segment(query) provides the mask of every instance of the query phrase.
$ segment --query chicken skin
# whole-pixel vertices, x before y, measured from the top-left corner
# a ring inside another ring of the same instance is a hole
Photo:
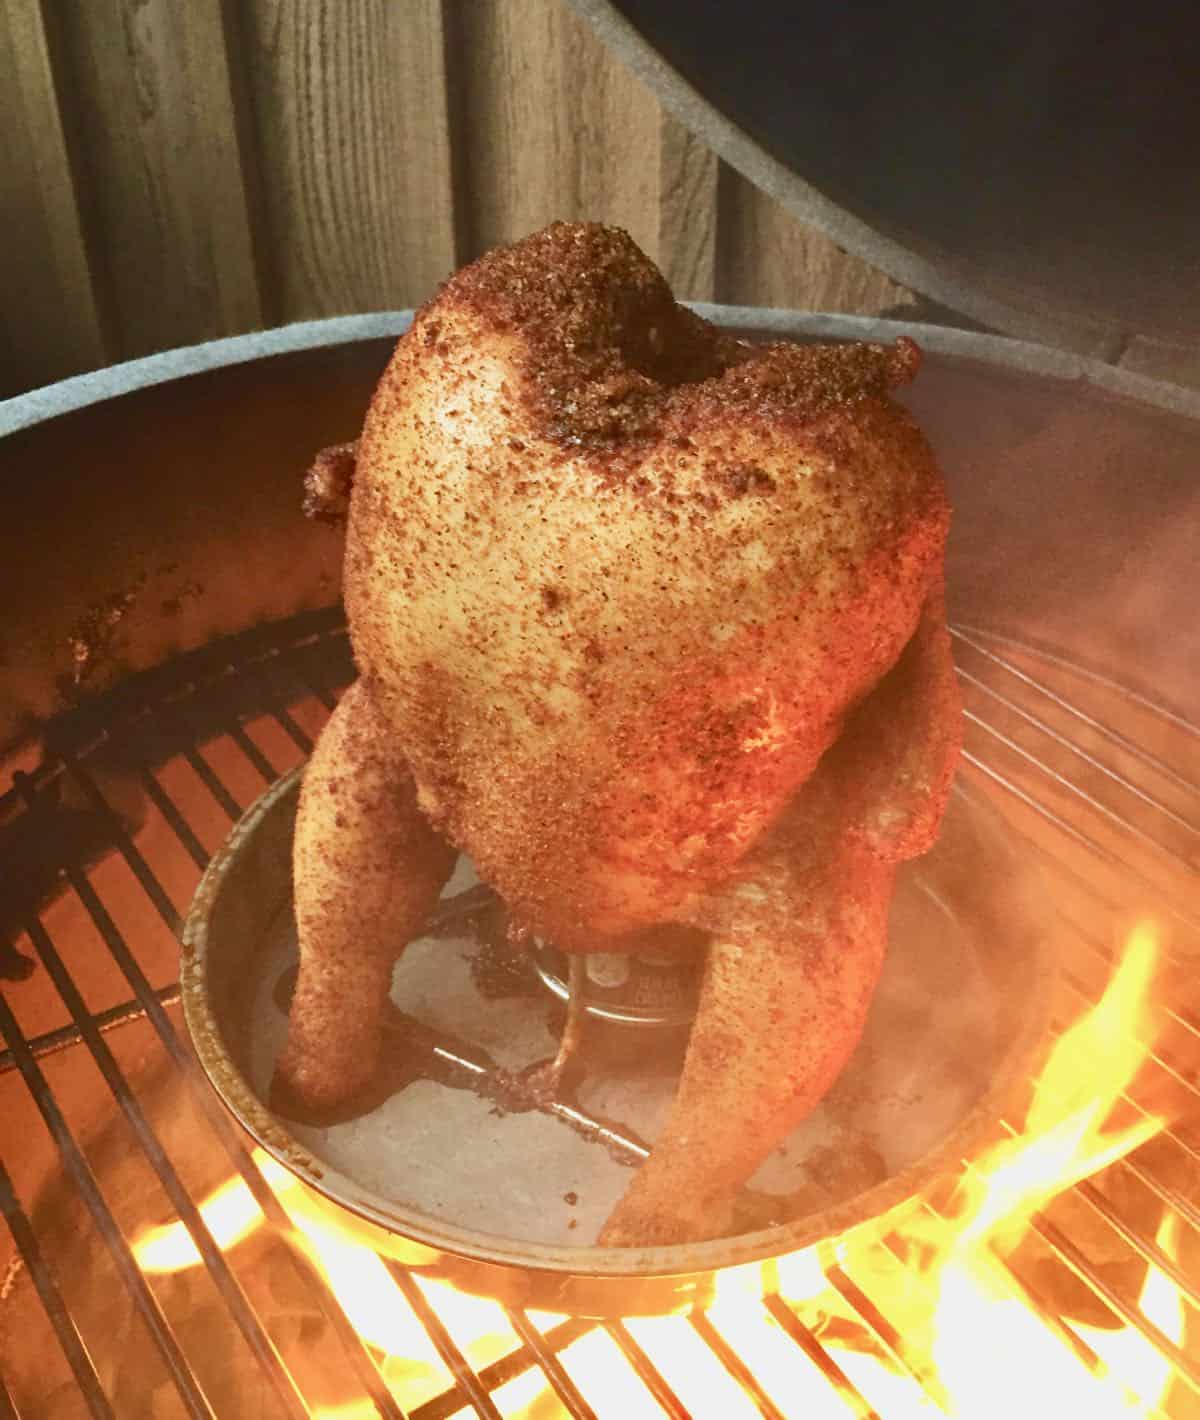
[[[941,595],[948,506],[931,450],[912,419],[886,393],[916,373],[917,347],[750,345],[723,334],[675,303],[662,277],[622,231],[558,223],[459,271],[418,314],[378,384],[356,451],[339,450],[339,492],[350,484],[344,592],[359,678],[333,714],[305,776],[295,837],[295,893],[302,962],[279,1074],[295,1095],[315,1107],[339,1102],[371,1078],[392,963],[433,905],[460,849],[503,899],[514,923],[572,953],[633,951],[667,925],[700,929],[708,938],[702,997],[666,1130],[601,1234],[602,1244],[641,1246],[715,1237],[728,1227],[734,1196],[771,1150],[818,1102],[855,1048],[881,967],[895,864],[928,848],[936,834],[957,755],[960,717]]]

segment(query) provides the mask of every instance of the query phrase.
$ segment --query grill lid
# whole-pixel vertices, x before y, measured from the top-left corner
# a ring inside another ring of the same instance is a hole
[[[1200,314],[1200,186],[1195,177],[1194,136],[1200,129],[1200,87],[1194,82],[1200,46],[1200,11],[1180,4],[1133,8],[1106,0],[978,6],[935,0],[901,6],[781,4],[752,0],[732,6],[713,0],[572,0],[598,33],[678,117],[750,180],[851,251],[934,299],[1011,333],[1115,355],[1130,332],[1183,340],[1196,336]]]

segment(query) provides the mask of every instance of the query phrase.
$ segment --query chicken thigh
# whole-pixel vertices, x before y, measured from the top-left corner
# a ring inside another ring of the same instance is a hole
[[[600,1238],[627,1247],[714,1237],[727,1227],[736,1191],[831,1084],[857,1043],[881,965],[895,862],[925,850],[935,837],[957,755],[959,711],[942,606],[942,566],[949,511],[933,455],[913,420],[886,392],[916,373],[917,347],[752,345],[727,336],[675,303],[662,277],[622,231],[558,223],[457,273],[417,315],[379,383],[356,449],[338,450],[338,496],[350,486],[344,591],[359,679],[337,707],[305,776],[295,838],[295,885],[301,964],[279,1076],[294,1095],[316,1107],[342,1100],[371,1077],[392,963],[434,903],[460,848],[503,899],[515,924],[571,953],[630,951],[671,923],[708,934],[704,984],[674,1109],[659,1141]]]

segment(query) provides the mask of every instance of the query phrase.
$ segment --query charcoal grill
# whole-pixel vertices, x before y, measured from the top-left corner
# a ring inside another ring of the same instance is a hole
[[[787,1262],[757,1261],[736,1275],[758,1299],[735,1328],[718,1303],[672,1318],[589,1321],[490,1303],[483,1339],[420,1267],[371,1253],[388,1323],[381,1340],[298,1245],[293,1186],[239,1130],[210,1089],[180,1030],[177,932],[201,872],[237,817],[280,775],[301,763],[352,669],[334,585],[337,539],[295,514],[304,453],[351,432],[403,316],[243,338],[90,376],[1,407],[0,484],[23,514],[7,524],[6,568],[42,566],[6,596],[3,843],[0,1197],[9,1236],[0,1288],[0,1415],[438,1415],[532,1413],[792,1414],[803,1395],[815,1413],[890,1414],[897,1398],[941,1400],[930,1358],[904,1320],[924,1282],[898,1231],[819,1251],[817,1280],[799,1288]],[[967,717],[966,781],[1003,813],[1014,841],[1039,868],[1063,963],[1052,1011],[1059,1031],[1102,992],[1134,916],[1153,913],[1167,936],[1155,1005],[1163,1031],[1122,1108],[1167,1116],[1168,1128],[1124,1160],[1070,1190],[1038,1216],[1029,1242],[1006,1260],[1007,1287],[1091,1369],[1125,1379],[1102,1345],[1109,1330],[1127,1324],[1168,1368],[1160,1414],[1200,1415],[1200,1148],[1197,845],[1197,625],[1194,613],[1200,401],[1166,387],[1013,342],[909,327],[930,353],[912,400],[944,459],[958,513],[950,570],[951,612]],[[806,336],[895,336],[889,323],[720,311],[725,323]],[[137,1249],[146,1225],[177,1223],[191,1263],[170,1274],[149,1269]],[[214,1200],[235,1194],[262,1216],[256,1232],[232,1245]],[[1138,1305],[1148,1275],[1164,1281],[1181,1321],[1165,1330]],[[950,1169],[912,1205],[927,1214],[946,1209],[956,1170]],[[254,467],[257,507],[246,516],[246,468]]]

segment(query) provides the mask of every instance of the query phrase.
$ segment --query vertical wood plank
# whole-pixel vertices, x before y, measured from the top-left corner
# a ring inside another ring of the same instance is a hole
[[[917,303],[914,294],[859,258],[844,251],[823,234],[801,223],[776,202],[730,169],[723,166],[721,176],[718,276],[718,299],[734,304],[870,314],[898,313]]]
[[[279,315],[284,319],[399,307],[423,301],[455,265],[453,190],[449,144],[442,4],[436,0],[250,0],[243,10],[242,33],[246,42],[269,244],[276,264]]]
[[[671,116],[662,111],[659,128],[659,226],[657,242],[657,260],[678,299],[714,300],[716,271],[719,160],[711,150]]]
[[[5,296],[0,302],[0,398],[105,363],[106,352],[71,166],[60,114],[48,39],[39,0],[6,0],[0,11],[0,106],[4,134],[0,147],[0,211],[5,215],[0,245]]]
[[[259,325],[261,314],[224,43],[220,0],[191,0],[184,6],[165,0],[91,0],[85,5],[61,7],[59,15],[71,86],[63,86],[75,108],[75,131],[89,187],[89,209],[111,288],[116,354],[124,357]]]
[[[240,0],[208,0],[201,4],[189,3],[178,7],[187,77],[191,132],[194,136],[199,178],[207,195],[206,214],[211,236],[216,301],[222,333],[236,333],[275,322],[264,300],[264,273],[261,267],[261,212],[258,197],[258,175],[247,111],[246,77],[238,62],[236,17]]]
[[[646,90],[616,62],[586,25],[558,0],[506,0],[502,3],[470,3],[459,6],[458,81],[463,90],[461,146],[465,165],[464,185],[469,205],[464,224],[466,257],[515,239],[554,220],[599,220],[624,227],[652,255],[657,255],[659,236],[659,107]]]

